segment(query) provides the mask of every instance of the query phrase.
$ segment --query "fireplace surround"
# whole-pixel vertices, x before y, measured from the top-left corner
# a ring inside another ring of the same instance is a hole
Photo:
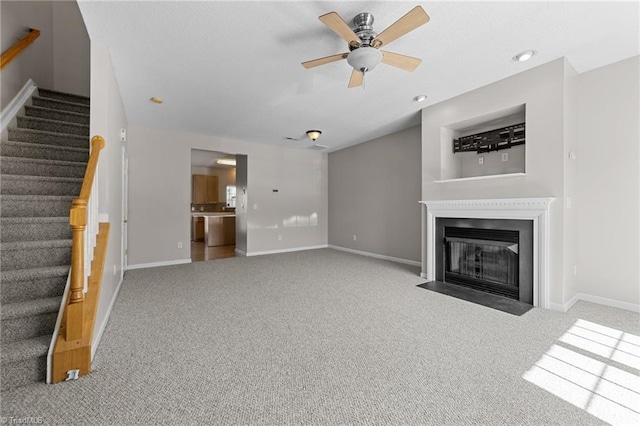
[[[423,227],[422,276],[430,281],[436,281],[437,251],[436,246],[437,232],[436,220],[440,218],[463,219],[497,219],[530,221],[532,228],[532,269],[531,273],[532,305],[547,309],[549,305],[549,207],[554,197],[541,198],[480,199],[476,200],[440,200],[420,201],[423,205]]]

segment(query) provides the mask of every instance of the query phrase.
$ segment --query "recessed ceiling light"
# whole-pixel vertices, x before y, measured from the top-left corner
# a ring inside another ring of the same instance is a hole
[[[413,99],[414,102],[422,102],[426,100],[427,98],[427,96],[425,95],[417,95],[419,96],[415,96]]]
[[[163,103],[163,99],[158,97],[154,97],[150,98],[150,101],[157,104],[161,104]]]
[[[533,50],[527,50],[516,55],[511,59],[518,62],[523,62],[528,60],[537,53]]]

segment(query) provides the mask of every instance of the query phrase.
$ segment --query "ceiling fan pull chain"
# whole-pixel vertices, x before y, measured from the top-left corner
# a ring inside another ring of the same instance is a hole
[[[362,89],[365,90],[365,79],[366,73],[363,69],[362,85]]]

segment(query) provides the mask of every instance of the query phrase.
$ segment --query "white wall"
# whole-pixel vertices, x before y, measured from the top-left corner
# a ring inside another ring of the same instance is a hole
[[[271,146],[209,136],[151,128],[129,124],[130,185],[129,190],[129,265],[159,262],[185,261],[189,259],[190,222],[191,148],[248,155],[247,253],[252,254],[269,251],[321,246],[327,244],[327,155],[315,151]],[[178,242],[183,242],[183,248],[178,249]]]
[[[1,102],[0,106],[3,110],[7,105],[30,78],[39,86],[47,88],[53,88],[53,38],[52,5],[51,1],[8,1],[2,0],[0,4],[0,45],[3,53],[26,35],[29,28],[39,29],[41,33],[39,38],[25,50],[21,55],[2,70],[1,79]]]
[[[563,281],[563,204],[564,190],[563,186],[564,150],[563,144],[564,126],[563,122],[565,73],[568,66],[562,58],[500,81],[428,107],[422,110],[422,200],[536,197],[557,197],[556,201],[551,204],[550,215],[550,303],[564,304]],[[526,103],[526,176],[462,182],[433,183],[441,177],[441,149],[451,149],[449,144],[441,144],[441,127],[455,127],[456,123],[465,122],[496,111],[509,110]],[[427,228],[423,223],[423,232]]]
[[[127,128],[127,122],[118,86],[113,69],[108,48],[96,43],[92,43],[91,50],[91,114],[90,123],[91,135],[100,135],[105,138],[106,144],[100,155],[100,160],[98,170],[98,182],[99,212],[102,217],[107,217],[111,225],[105,266],[96,321],[97,330],[102,330],[108,318],[110,306],[117,295],[122,269],[122,253],[121,249],[122,237],[122,146],[120,140],[120,128]],[[96,339],[100,339],[100,333],[94,333],[94,351]]]
[[[90,53],[91,43],[81,14],[76,1],[54,1],[52,8],[53,38],[53,89],[64,92],[86,96],[90,96]]]
[[[0,3],[1,19],[0,36],[2,53],[7,50],[27,33],[28,28],[34,28],[41,31],[40,37],[17,58],[2,71],[0,103],[0,107],[4,108],[31,77],[39,87],[87,96],[90,94],[90,41],[76,1],[4,1]]]
[[[420,185],[421,163],[420,159],[421,139],[420,125],[411,128],[331,153],[329,155],[329,244],[350,249],[417,262],[420,262]],[[357,237],[354,242],[353,235]]]
[[[576,201],[579,208],[578,231],[579,256],[578,269],[579,291],[592,295],[640,305],[640,122],[640,90],[639,86],[640,56],[632,58],[579,75],[579,147],[577,151],[578,180]]]

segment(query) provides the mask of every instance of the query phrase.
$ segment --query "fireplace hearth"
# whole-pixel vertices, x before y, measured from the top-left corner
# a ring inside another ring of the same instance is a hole
[[[451,218],[437,218],[436,223],[436,281],[465,286],[473,289],[514,299],[529,304],[533,304],[533,221],[522,220]]]

